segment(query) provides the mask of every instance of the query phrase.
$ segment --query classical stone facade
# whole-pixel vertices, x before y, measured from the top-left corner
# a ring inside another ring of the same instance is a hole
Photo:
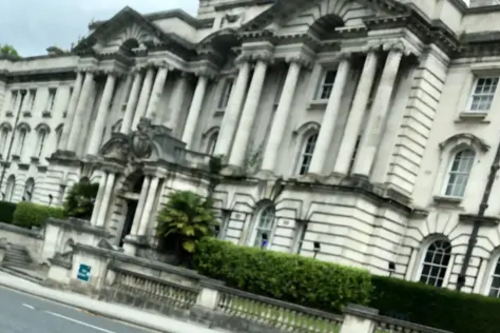
[[[485,214],[477,214],[499,142],[500,117],[495,116],[500,61],[499,40],[493,24],[500,15],[500,7],[475,1],[447,0],[406,1],[386,0],[285,0],[200,0],[197,18],[178,10],[142,15],[127,7],[107,21],[91,23],[88,35],[77,43],[71,53],[0,61],[0,152],[2,157],[0,183],[5,201],[29,200],[49,205],[61,205],[70,186],[84,177],[101,184],[91,224],[96,228],[104,228],[113,244],[131,255],[151,256],[157,212],[171,191],[183,189],[214,197],[221,222],[220,237],[243,245],[258,246],[363,268],[373,272],[455,289],[459,281],[463,291],[499,295],[500,274],[496,268],[500,253],[500,231],[497,220],[500,210],[495,194],[500,192],[500,182],[494,181]],[[215,176],[213,156],[223,156],[224,168]],[[476,229],[477,239],[469,240]]]

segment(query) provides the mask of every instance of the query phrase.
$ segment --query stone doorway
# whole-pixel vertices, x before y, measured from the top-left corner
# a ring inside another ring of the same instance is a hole
[[[126,236],[129,235],[132,229],[133,224],[137,208],[138,202],[139,201],[132,199],[126,200],[127,204],[127,211],[120,239],[119,247],[123,247],[123,241]]]
[[[124,240],[131,233],[136,216],[138,205],[139,200],[142,188],[145,177],[142,173],[137,172],[128,176],[126,181],[125,181],[121,192],[122,206],[124,208],[123,213],[123,222],[121,232],[119,235],[119,246],[123,248]]]

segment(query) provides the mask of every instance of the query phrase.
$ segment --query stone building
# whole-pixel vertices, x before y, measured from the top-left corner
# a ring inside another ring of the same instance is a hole
[[[437,286],[453,288],[462,280],[464,291],[498,295],[500,291],[500,230],[498,226],[500,182],[494,181],[485,217],[476,216],[500,139],[500,117],[493,113],[500,104],[497,89],[500,72],[500,35],[493,24],[500,16],[500,7],[493,2],[450,0],[282,0],[200,0],[197,18],[177,10],[142,15],[127,7],[108,20],[90,23],[88,34],[69,53],[0,61],[0,118],[1,188],[5,201],[29,200],[49,205],[61,205],[70,186],[85,176],[101,185],[91,223],[110,232],[112,242],[130,254],[141,255],[154,240],[155,214],[171,190],[191,190],[203,195],[213,194],[221,221],[220,237],[240,244],[299,254]],[[210,170],[210,156],[222,156],[226,164],[217,183]],[[474,225],[480,226],[475,247],[468,246]],[[470,260],[464,260],[468,248],[472,249]]]

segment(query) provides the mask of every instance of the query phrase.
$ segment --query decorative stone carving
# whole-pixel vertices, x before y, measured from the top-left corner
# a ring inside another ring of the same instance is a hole
[[[145,158],[149,158],[152,154],[153,144],[150,134],[152,130],[151,125],[151,120],[146,118],[141,118],[137,128],[137,132],[134,132],[130,138],[130,142],[129,146],[133,155],[137,158],[141,159]]]

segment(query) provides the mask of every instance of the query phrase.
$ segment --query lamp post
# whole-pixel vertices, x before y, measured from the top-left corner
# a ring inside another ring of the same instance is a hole
[[[27,91],[28,90],[24,89],[20,91],[21,99],[19,105],[16,115],[16,116],[12,133],[8,148],[7,155],[4,161],[4,164],[2,168],[2,172],[0,176],[0,189],[2,188],[4,179],[5,177],[6,170],[10,161],[12,150],[13,144],[14,142],[16,129],[20,118],[22,106]],[[5,194],[3,193],[2,192],[3,198],[5,198]]]

